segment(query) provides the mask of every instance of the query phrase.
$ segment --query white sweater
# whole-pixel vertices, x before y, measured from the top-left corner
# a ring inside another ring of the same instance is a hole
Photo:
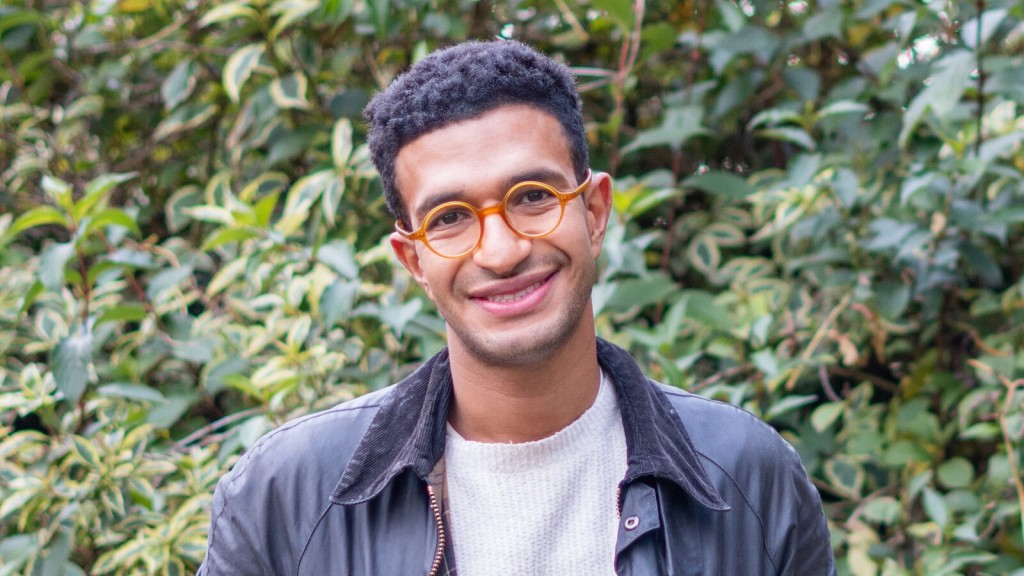
[[[625,438],[614,388],[602,371],[600,389],[593,405],[570,425],[551,436],[538,441],[513,444],[466,441],[449,425],[445,453],[450,524],[457,568],[460,576],[513,575],[587,575],[614,574],[613,566],[617,527],[616,497],[618,484],[625,474],[627,460]]]

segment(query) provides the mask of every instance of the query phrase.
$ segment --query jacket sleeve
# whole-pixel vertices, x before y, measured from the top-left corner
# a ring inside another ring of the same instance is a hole
[[[779,576],[836,576],[836,569],[834,556],[831,546],[830,533],[818,491],[810,481],[795,450],[787,445],[786,469],[789,477],[790,522],[785,523],[789,529],[783,548],[779,556]]]
[[[261,518],[260,506],[251,500],[252,494],[246,485],[248,479],[245,473],[249,458],[243,457],[230,472],[219,480],[214,496],[211,512],[211,523],[208,538],[207,555],[196,576],[243,576],[272,575],[273,571],[264,555],[267,551],[265,536],[260,533],[266,528],[265,518]]]

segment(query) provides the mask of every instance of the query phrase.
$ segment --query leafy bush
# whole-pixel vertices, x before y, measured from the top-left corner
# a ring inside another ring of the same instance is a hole
[[[89,3],[6,3],[0,10],[0,365],[0,574],[119,574],[192,572],[204,554],[209,500],[216,480],[259,435],[286,420],[390,384],[444,344],[444,327],[429,301],[397,267],[384,240],[391,227],[367,155],[360,111],[373,92],[430,49],[465,38],[499,36],[524,39],[574,65],[583,89],[594,166],[616,175],[616,206],[594,295],[600,334],[627,347],[661,380],[745,407],[770,421],[798,448],[825,501],[842,574],[1024,574],[1020,442],[1024,435],[1022,234],[1024,187],[1024,6],[1010,0],[967,3],[717,1],[710,3],[597,0],[572,3],[388,0],[182,2],[127,0]]]

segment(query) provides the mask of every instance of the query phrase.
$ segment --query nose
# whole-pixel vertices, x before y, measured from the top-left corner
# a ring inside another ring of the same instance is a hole
[[[532,248],[532,240],[519,236],[505,221],[500,214],[489,214],[483,218],[483,228],[479,245],[472,255],[474,264],[500,275],[509,274],[528,256]]]

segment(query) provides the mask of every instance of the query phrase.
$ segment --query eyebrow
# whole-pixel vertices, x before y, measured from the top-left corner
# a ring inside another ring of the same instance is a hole
[[[566,182],[563,172],[545,168],[538,168],[514,174],[503,182],[504,191],[511,189],[514,185],[526,181],[535,181],[548,184],[558,189],[573,184]],[[467,201],[467,192],[463,189],[444,191],[424,199],[414,208],[413,215],[417,222],[421,222],[432,209],[447,202],[460,201],[474,204]]]

